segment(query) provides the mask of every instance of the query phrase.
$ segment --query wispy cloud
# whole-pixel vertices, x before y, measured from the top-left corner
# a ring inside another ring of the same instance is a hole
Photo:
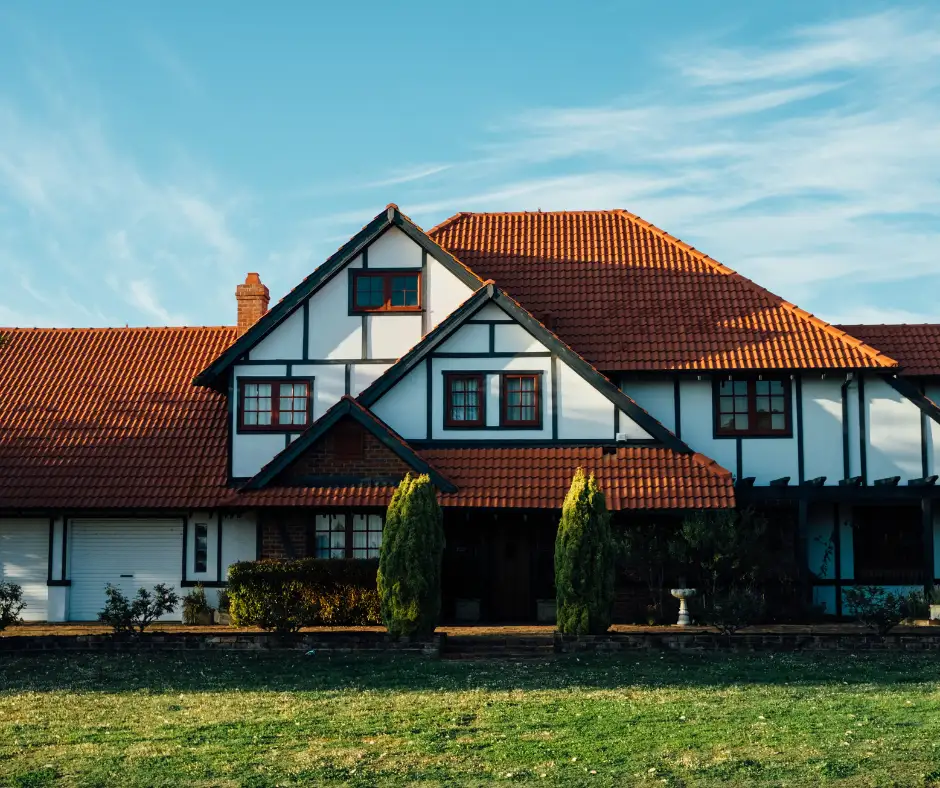
[[[141,46],[154,63],[180,87],[188,93],[196,96],[204,92],[200,81],[196,76],[193,70],[183,59],[168,43],[151,32],[141,36]]]
[[[825,315],[861,315],[880,298],[905,298],[893,311],[940,319],[940,306],[923,285],[880,293],[880,284],[927,277],[933,293],[940,291],[935,250],[940,244],[940,100],[940,15],[933,12],[893,11],[800,28],[754,46],[718,45],[690,50],[681,43],[663,59],[660,74],[648,74],[647,88],[592,106],[562,106],[525,110],[494,125],[470,178],[455,170],[443,188],[421,191],[406,210],[432,224],[454,210],[564,209],[626,207],[787,297]]]
[[[243,265],[244,246],[232,228],[232,211],[244,206],[232,196],[238,191],[217,186],[217,178],[189,160],[179,167],[171,159],[146,171],[109,129],[107,114],[93,109],[101,106],[90,87],[79,87],[72,72],[61,83],[70,85],[68,94],[57,91],[58,76],[33,66],[39,88],[29,105],[0,94],[0,230],[0,271],[11,284],[0,298],[8,304],[7,313],[31,324],[47,323],[71,325],[108,320],[100,306],[117,297],[130,305],[130,322],[205,322],[207,317],[192,310],[195,303],[212,312],[226,299]],[[12,275],[28,259],[29,281]],[[61,68],[65,58],[58,52],[48,68]],[[92,311],[80,307],[84,302],[99,306]],[[48,298],[54,298],[57,308],[49,309]],[[107,312],[125,313],[120,307]]]

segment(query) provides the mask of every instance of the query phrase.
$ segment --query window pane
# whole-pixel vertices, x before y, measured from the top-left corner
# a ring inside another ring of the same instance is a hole
[[[384,292],[384,277],[379,276],[356,276],[355,303],[357,307],[374,308],[383,306],[385,301]]]
[[[734,393],[738,395],[747,395],[747,381],[733,381]]]
[[[756,381],[756,392],[757,396],[769,394],[769,381]]]
[[[733,414],[722,414],[720,418],[720,425],[722,429],[733,429],[735,420]]]
[[[399,275],[392,277],[391,292],[391,306],[396,307],[418,306],[418,275]]]
[[[780,414],[774,413],[771,417],[771,423],[772,429],[777,430],[786,430],[786,418],[784,414]]]
[[[734,428],[738,430],[744,430],[748,429],[748,416],[745,414],[739,414],[734,417]]]
[[[328,532],[330,529],[330,520],[329,516],[323,515],[317,515],[315,519],[315,525],[316,531],[321,532]]]
[[[784,397],[780,396],[772,397],[772,408],[773,412],[778,413],[783,413],[785,409],[784,406]]]
[[[778,394],[782,395],[784,392],[784,385],[782,381],[769,381],[770,389],[770,394]]]
[[[317,532],[315,538],[315,557],[320,558],[328,558],[330,554],[329,547],[329,537],[327,533]]]
[[[253,411],[246,410],[244,414],[244,423],[247,425],[258,425],[258,416],[257,412]]]
[[[271,426],[271,412],[258,412],[257,415],[257,424],[260,426]]]
[[[734,402],[734,411],[738,413],[748,413],[748,401],[746,397],[735,397]]]
[[[248,397],[256,397],[258,394],[258,385],[253,383],[247,383],[244,388],[245,396]]]

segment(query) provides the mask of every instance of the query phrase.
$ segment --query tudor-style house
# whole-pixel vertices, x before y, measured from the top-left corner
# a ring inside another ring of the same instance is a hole
[[[936,479],[940,432],[940,326],[832,326],[780,298],[646,222],[623,211],[458,214],[426,233],[391,204],[274,306],[257,273],[236,288],[237,326],[79,329],[5,329],[0,356],[0,578],[24,587],[28,620],[94,620],[109,582],[127,591],[154,585],[222,587],[231,563],[261,557],[371,558],[379,554],[385,506],[406,472],[429,473],[445,512],[445,616],[459,598],[479,599],[484,618],[495,621],[534,620],[537,599],[551,597],[554,530],[569,481],[578,466],[596,474],[616,517],[680,517],[693,510],[752,505],[792,517],[792,549],[812,578],[812,594],[832,615],[842,613],[842,589],[860,582],[921,589],[935,582],[940,551]]]

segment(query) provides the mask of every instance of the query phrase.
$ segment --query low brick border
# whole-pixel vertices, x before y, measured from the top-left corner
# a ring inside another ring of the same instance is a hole
[[[940,632],[890,634],[883,636],[873,633],[737,633],[730,635],[700,631],[685,633],[609,633],[604,635],[575,637],[554,633],[554,652],[563,654],[580,653],[605,653],[625,651],[656,650],[699,652],[714,651],[753,652],[778,652],[811,651],[817,652],[900,651],[916,652],[929,651],[940,651]]]
[[[312,650],[324,654],[372,653],[414,654],[434,658],[441,656],[446,635],[441,633],[425,638],[396,638],[383,632],[367,632],[352,632],[299,633],[295,635],[282,636],[272,633],[221,632],[217,634],[156,632],[139,635],[90,634],[86,635],[51,635],[0,637],[0,654],[33,654],[57,652],[140,652],[163,651],[300,651],[305,653]]]

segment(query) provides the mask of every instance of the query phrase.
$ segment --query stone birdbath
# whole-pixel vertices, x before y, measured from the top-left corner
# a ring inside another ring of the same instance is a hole
[[[682,627],[690,626],[691,622],[687,604],[687,600],[697,594],[697,590],[689,588],[676,588],[670,590],[671,595],[679,600],[680,604],[677,626]]]

